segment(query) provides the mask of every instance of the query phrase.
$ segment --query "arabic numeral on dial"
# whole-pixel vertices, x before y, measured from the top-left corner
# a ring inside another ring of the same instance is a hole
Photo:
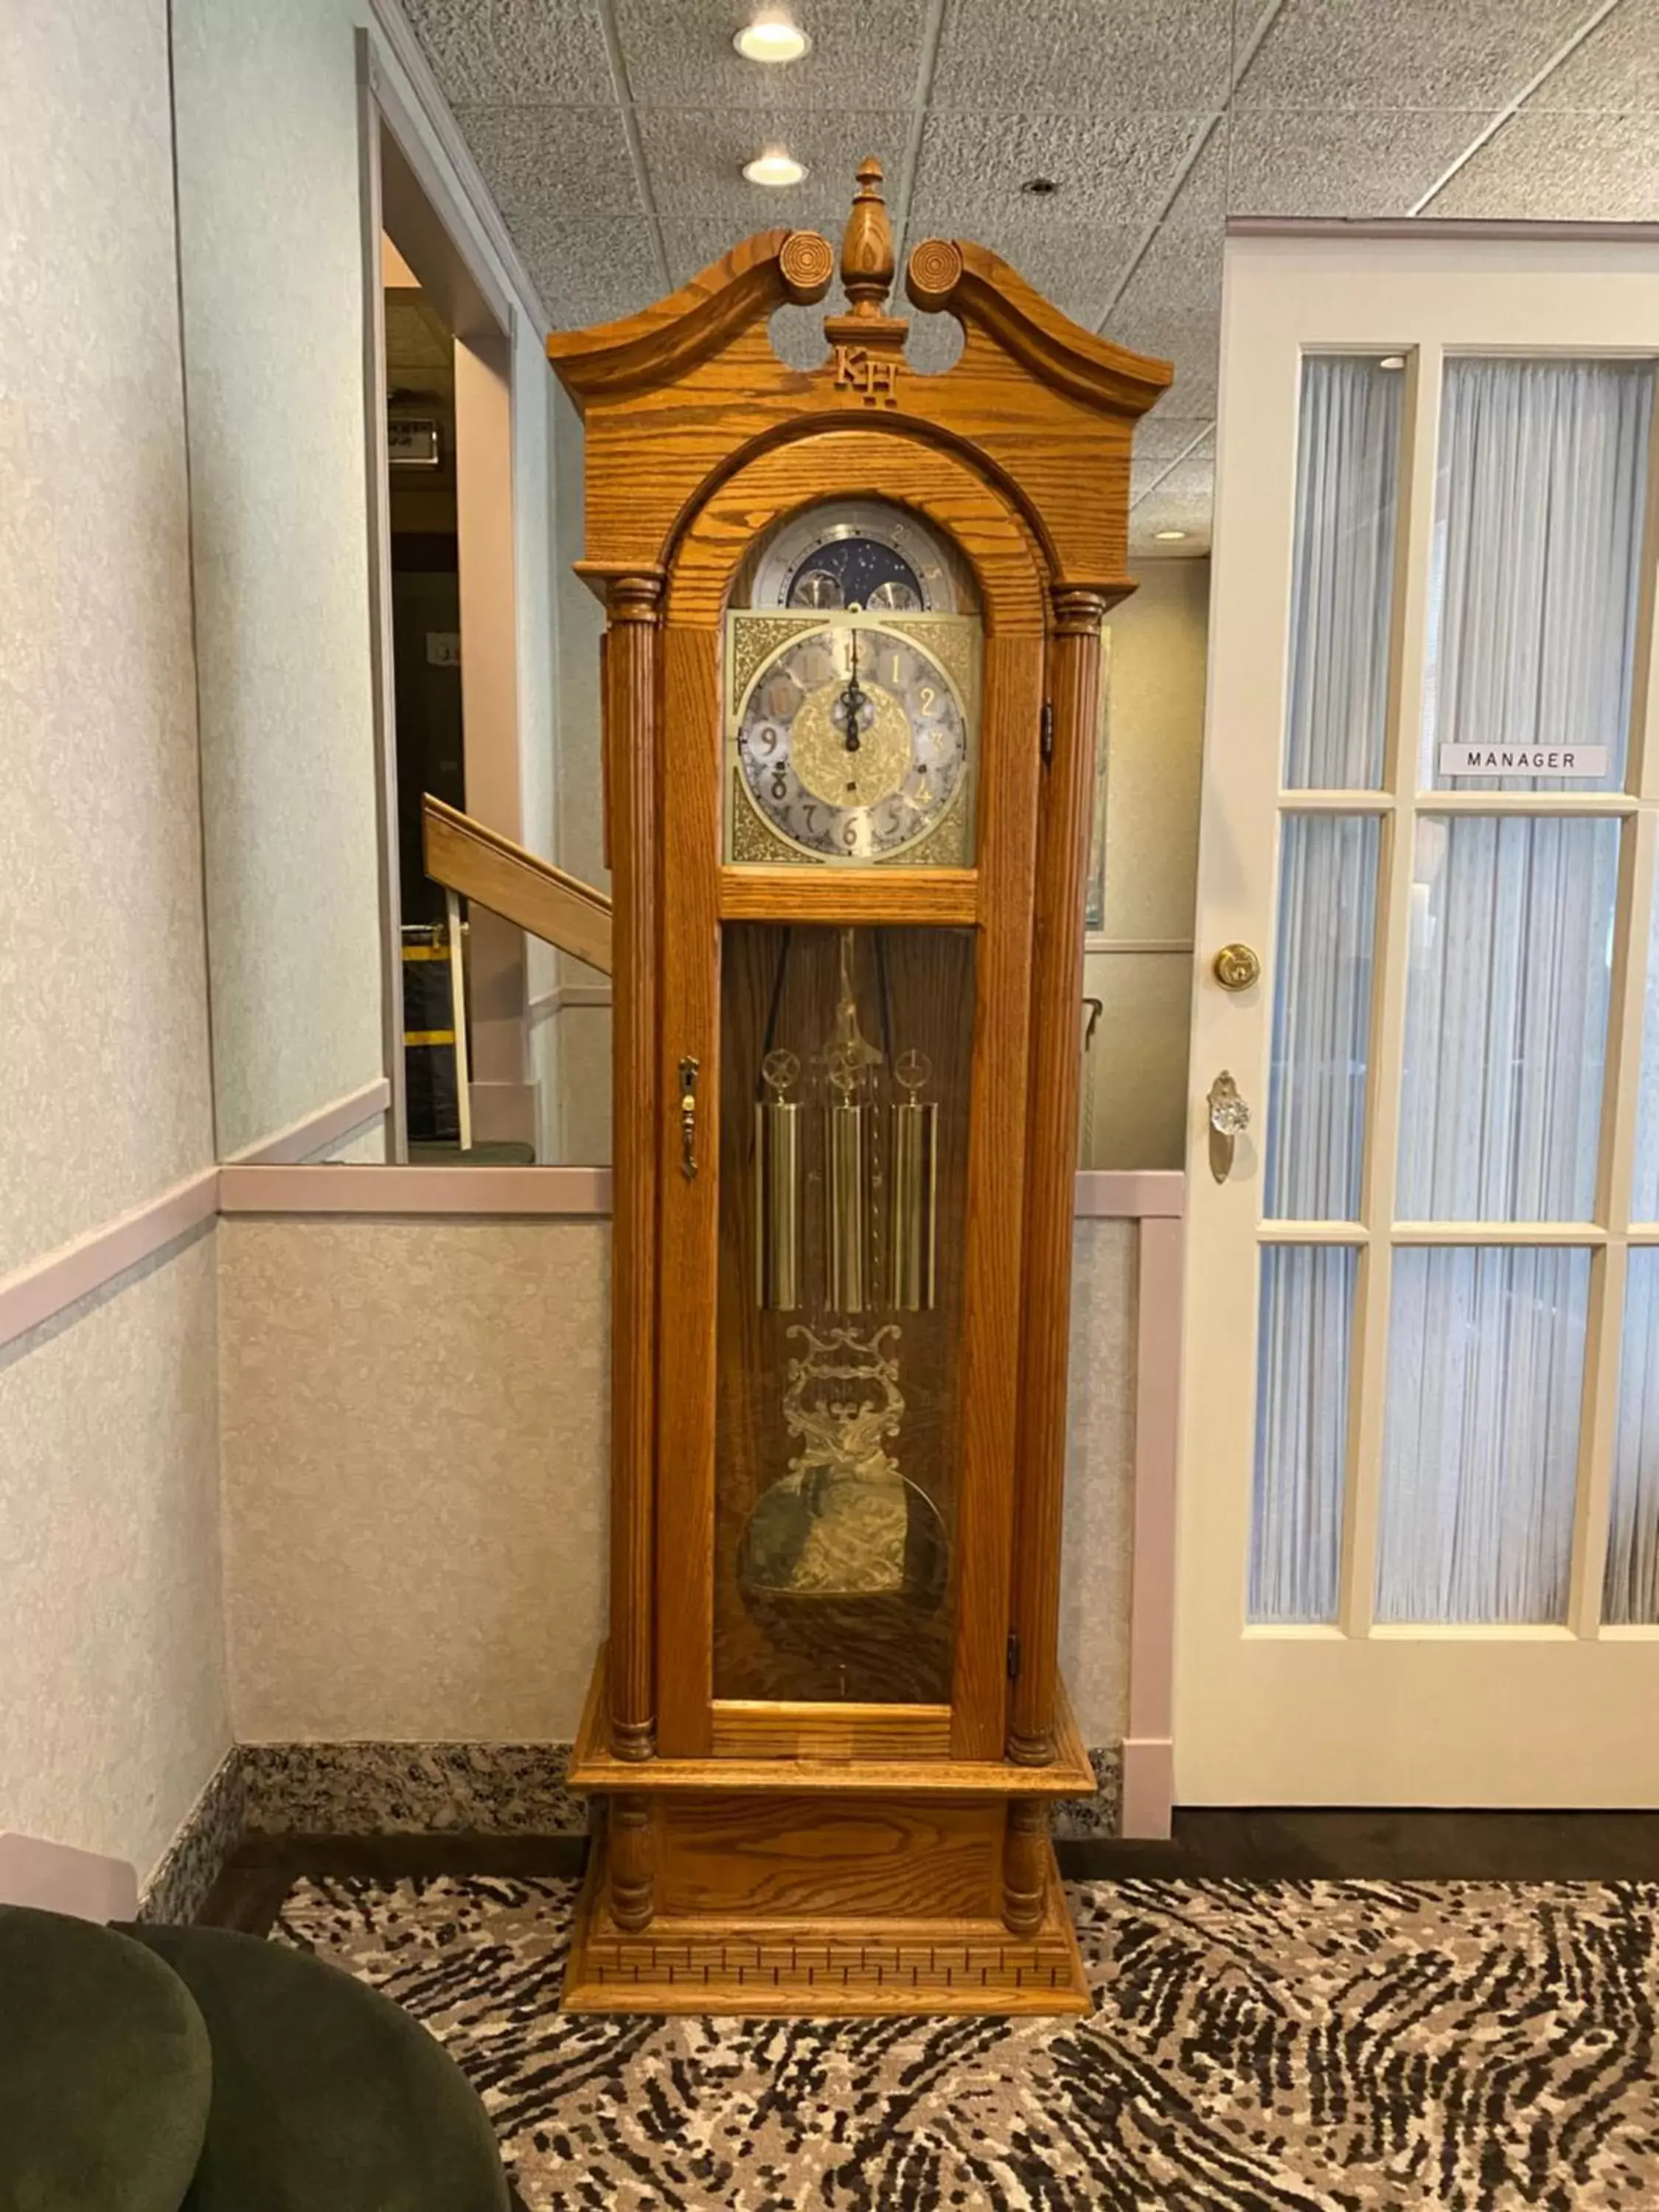
[[[787,785],[783,769],[781,765],[774,768],[772,773],[771,794],[775,801],[783,802],[787,797]]]
[[[859,831],[857,823],[850,819],[844,823],[842,833],[842,841],[846,849],[850,853],[856,850],[859,843]]]

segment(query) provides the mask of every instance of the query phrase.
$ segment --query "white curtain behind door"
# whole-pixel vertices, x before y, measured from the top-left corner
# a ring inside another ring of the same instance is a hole
[[[1620,832],[1616,821],[1424,817],[1416,857],[1396,1219],[1585,1222],[1593,1215],[1602,1125],[1610,956]],[[1424,781],[1437,783],[1439,743],[1606,745],[1609,785],[1621,781],[1630,702],[1652,368],[1641,362],[1449,360],[1445,368],[1425,721]],[[1376,1603],[1382,1621],[1549,1621],[1562,1619],[1570,1565],[1590,1267],[1588,1249],[1406,1249],[1395,1251]],[[1511,788],[1549,788],[1550,779],[1504,778]]]

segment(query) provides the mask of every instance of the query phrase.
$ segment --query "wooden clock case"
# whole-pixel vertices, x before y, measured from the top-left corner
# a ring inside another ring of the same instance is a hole
[[[835,272],[833,249],[816,233],[774,229],[747,239],[678,292],[628,320],[550,337],[547,352],[586,422],[586,578],[607,608],[603,683],[608,854],[614,884],[614,1199],[610,1639],[597,1662],[570,1778],[604,1805],[563,1996],[566,2008],[623,2012],[1070,2012],[1089,2001],[1048,1832],[1051,1805],[1096,1787],[1056,1666],[1084,901],[1097,743],[1102,616],[1133,587],[1125,567],[1132,428],[1171,373],[1080,329],[981,246],[928,239],[908,255],[906,291],[918,311],[955,314],[965,343],[947,374],[921,375],[905,359],[908,322],[886,312],[895,258],[877,164],[864,164],[842,252],[848,313],[826,319],[827,359],[809,373],[783,364],[768,331],[775,309],[822,300]],[[718,1174],[685,1172],[682,1063],[696,1059],[705,1097],[717,1083],[722,929],[778,917],[797,925],[948,925],[973,933],[976,983],[961,1310],[962,1453],[949,1704],[769,1703],[716,1698],[714,1668]],[[722,866],[722,619],[734,577],[759,537],[811,502],[869,495],[908,507],[953,541],[975,577],[984,624],[977,848],[972,868],[739,867]]]

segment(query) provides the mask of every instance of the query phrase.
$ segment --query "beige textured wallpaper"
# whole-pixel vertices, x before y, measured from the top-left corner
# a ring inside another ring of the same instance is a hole
[[[219,1572],[215,1239],[210,1230],[0,1353],[0,1827],[129,1859],[145,1879],[229,1745]]]
[[[235,1731],[240,1739],[557,1739],[572,1734],[601,1624],[605,1510],[606,1243],[603,1223],[243,1219],[221,1224],[222,1404],[228,1638]]]
[[[173,10],[184,333],[188,391],[203,744],[202,775],[219,1146],[228,1155],[323,1107],[382,1073],[380,942],[369,640],[357,107],[351,9],[335,0],[289,0],[274,10],[234,0],[177,0]]]
[[[605,1611],[607,1224],[572,1221],[485,1223],[237,1218],[220,1228],[227,1615],[234,1716],[240,1739],[562,1739],[573,1734]],[[1121,1735],[1133,1422],[1134,1229],[1124,1224],[1079,1223],[1062,1655],[1081,1722],[1099,1743]]]
[[[0,941],[6,1097],[0,1146],[0,1275],[144,1200],[212,1160],[184,458],[170,175],[166,11],[153,0],[111,0],[93,27],[75,9],[9,8],[0,85],[0,868],[7,921]]]

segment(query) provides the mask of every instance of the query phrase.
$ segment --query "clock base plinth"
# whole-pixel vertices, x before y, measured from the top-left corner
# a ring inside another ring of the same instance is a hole
[[[1051,1845],[1046,1844],[1043,1911],[1036,1929],[1018,1936],[994,1919],[785,1920],[684,1913],[658,1916],[637,1933],[619,1927],[610,1909],[607,1841],[596,1838],[580,1904],[560,2008],[566,2012],[648,2014],[843,2016],[956,2014],[1076,2015],[1091,2010],[1092,2002]]]

